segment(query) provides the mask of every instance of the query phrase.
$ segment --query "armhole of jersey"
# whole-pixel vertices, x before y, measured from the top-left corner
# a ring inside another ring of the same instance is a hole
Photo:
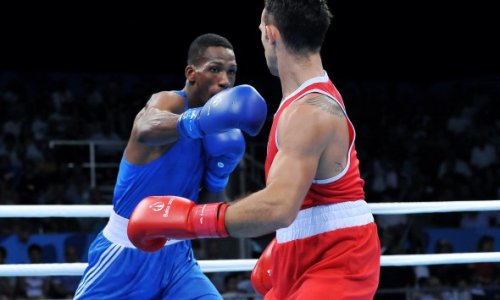
[[[182,90],[177,90],[179,91],[173,91],[177,94],[183,98],[184,104],[184,111],[186,111],[189,107],[186,93]]]
[[[337,103],[341,108],[347,120],[348,124],[351,128],[353,133],[352,141],[350,143],[347,155],[347,162],[345,168],[338,174],[332,177],[324,179],[313,179],[312,183],[317,184],[326,184],[331,183],[337,181],[343,177],[347,172],[350,166],[350,158],[356,135],[354,127],[351,122],[343,105],[331,94],[324,91],[320,89],[311,89],[303,94],[298,98],[293,101],[295,101],[310,93],[318,93],[324,95],[329,99]],[[275,139],[278,148],[278,133],[276,128],[276,135]]]

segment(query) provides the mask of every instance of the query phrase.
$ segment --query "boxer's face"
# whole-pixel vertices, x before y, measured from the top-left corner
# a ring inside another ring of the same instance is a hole
[[[192,70],[187,80],[194,81],[199,97],[205,102],[217,93],[227,88],[233,87],[235,82],[237,70],[237,66],[234,51],[223,47],[207,47],[200,64],[191,66]]]

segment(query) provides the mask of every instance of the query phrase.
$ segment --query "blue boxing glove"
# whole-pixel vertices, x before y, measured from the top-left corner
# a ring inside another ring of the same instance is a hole
[[[193,139],[201,138],[208,134],[220,133],[235,128],[240,129],[252,136],[257,135],[263,127],[267,114],[267,106],[265,101],[255,88],[249,85],[241,85],[221,91],[208,100],[204,107],[189,109],[182,114],[177,123],[178,131],[182,137]]]
[[[245,150],[245,141],[242,132],[238,129],[234,129],[218,134],[206,135],[203,140],[203,144],[207,155],[207,169],[205,177],[205,187],[211,192],[217,193],[222,191],[226,187],[230,175],[238,165],[244,154]]]

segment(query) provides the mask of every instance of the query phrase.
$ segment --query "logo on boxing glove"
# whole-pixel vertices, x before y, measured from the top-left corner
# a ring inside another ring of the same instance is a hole
[[[154,212],[158,212],[164,209],[164,207],[165,209],[163,214],[162,216],[163,218],[167,218],[168,217],[171,206],[174,200],[173,198],[170,198],[166,206],[166,209],[165,206],[165,204],[163,201],[159,201],[149,205],[149,208],[153,210]]]
[[[154,203],[149,205],[149,209],[150,207],[153,211],[157,212],[163,209],[164,207],[164,203],[160,201]]]
[[[171,206],[174,200],[173,198],[170,198],[167,204],[167,207],[166,207],[163,215],[162,216],[163,218],[167,218],[168,217]]]

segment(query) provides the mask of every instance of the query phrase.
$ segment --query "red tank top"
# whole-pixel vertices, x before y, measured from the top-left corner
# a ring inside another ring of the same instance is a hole
[[[364,180],[360,177],[359,162],[354,144],[355,136],[355,130],[350,120],[346,117],[349,134],[349,144],[350,144],[347,164],[343,171],[334,177],[326,179],[314,180],[303,202],[301,209],[324,204],[341,202],[364,199],[365,195],[364,190]],[[321,93],[331,98],[335,101],[339,103],[345,112],[345,107],[340,93],[326,75],[323,77],[319,77],[311,79],[306,82],[283,101],[274,116],[273,123],[270,132],[267,148],[267,155],[265,165],[265,175],[267,180],[268,174],[275,156],[279,150],[277,138],[277,125],[282,112],[293,102],[307,94],[312,93]]]

